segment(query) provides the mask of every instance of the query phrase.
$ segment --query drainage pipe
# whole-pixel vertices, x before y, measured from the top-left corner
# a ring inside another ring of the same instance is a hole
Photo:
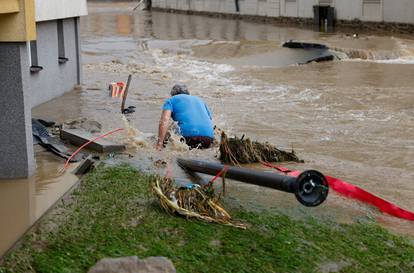
[[[323,203],[327,197],[329,189],[328,183],[324,175],[317,171],[313,170],[308,170],[303,172],[297,177],[290,176],[271,172],[267,172],[240,167],[228,166],[226,169],[225,177],[247,183],[279,190],[282,191],[295,194],[297,200],[302,204],[309,207],[314,207]],[[188,171],[196,172],[211,175],[215,175],[224,169],[224,165],[218,163],[196,160],[190,160],[179,158],[178,157],[177,162],[179,166]]]

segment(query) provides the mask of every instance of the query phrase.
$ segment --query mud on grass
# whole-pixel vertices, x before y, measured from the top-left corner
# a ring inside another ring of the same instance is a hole
[[[179,272],[326,272],[332,266],[341,272],[414,272],[414,247],[407,239],[391,234],[374,223],[345,225],[312,218],[300,222],[283,215],[278,215],[273,212],[249,212],[238,209],[231,209],[230,213],[236,218],[248,224],[249,228],[244,230],[171,216],[160,209],[150,191],[150,183],[155,176],[143,174],[128,166],[108,167],[101,166],[83,179],[81,185],[72,195],[72,201],[61,205],[61,213],[58,225],[54,229],[43,228],[48,223],[41,223],[38,229],[26,235],[21,246],[6,256],[0,268],[0,272],[85,272],[100,259],[104,257],[116,257],[136,255],[142,258],[149,256],[165,256],[171,259]],[[53,222],[55,218],[41,220]]]

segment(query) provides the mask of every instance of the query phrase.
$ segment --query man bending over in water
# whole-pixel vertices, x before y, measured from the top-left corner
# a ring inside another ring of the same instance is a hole
[[[214,139],[214,133],[211,114],[206,104],[199,97],[190,95],[185,85],[175,84],[171,91],[171,97],[165,101],[159,124],[158,138],[156,148],[158,150],[162,150],[168,129],[169,121],[171,117],[174,121],[178,122],[179,132],[183,137],[183,139],[190,148],[198,148],[205,149],[210,147]]]

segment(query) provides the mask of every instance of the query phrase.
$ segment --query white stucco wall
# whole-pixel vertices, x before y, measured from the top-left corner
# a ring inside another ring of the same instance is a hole
[[[35,4],[36,22],[66,18],[83,16],[87,15],[87,0],[35,0]],[[167,0],[165,1],[172,2]]]
[[[299,17],[309,18],[313,18],[314,17],[313,12],[313,6],[316,5],[317,5],[318,1],[316,0],[297,0],[298,4],[298,11]]]
[[[239,0],[240,14],[245,15],[255,15],[277,17],[281,16],[290,17],[313,18],[313,5],[329,5],[335,7],[336,18],[342,20],[351,20],[358,19],[362,21],[379,21],[403,23],[409,23],[414,24],[414,0]],[[235,9],[235,0],[153,0],[153,7],[198,11],[236,14]]]
[[[313,10],[314,5],[328,5],[335,7],[336,14],[336,18],[339,19],[351,20],[357,18],[362,20],[362,0],[303,0],[290,1],[288,0],[280,0],[281,12],[280,11],[281,16],[291,17],[312,18],[314,17]]]
[[[414,1],[412,0],[384,0],[384,21],[390,22],[413,23],[414,23]]]
[[[336,17],[337,19],[348,20],[352,20],[357,18],[360,19],[362,18],[362,0],[348,0],[346,1],[335,1],[334,4],[335,9],[336,13]]]

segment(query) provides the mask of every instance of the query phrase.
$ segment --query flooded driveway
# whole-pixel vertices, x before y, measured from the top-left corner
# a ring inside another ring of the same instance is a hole
[[[152,160],[186,156],[214,160],[216,150],[190,152],[181,147],[169,147],[158,154],[146,136],[157,133],[161,106],[172,85],[178,82],[185,83],[192,93],[203,98],[212,110],[215,124],[230,134],[245,135],[260,141],[267,141],[285,149],[293,148],[306,163],[288,166],[299,169],[314,169],[357,185],[408,210],[414,211],[414,79],[414,41],[405,36],[395,37],[379,34],[361,33],[357,40],[347,33],[319,33],[311,30],[223,19],[155,12],[133,11],[134,3],[102,4],[89,4],[90,15],[81,21],[82,28],[84,83],[82,91],[74,91],[34,109],[33,116],[60,121],[84,116],[102,123],[103,131],[126,126],[119,112],[120,100],[108,97],[107,85],[112,81],[126,81],[128,74],[134,75],[126,104],[136,106],[136,112],[128,118],[131,125],[129,135],[114,136],[118,141],[125,142],[134,158],[130,162],[144,169],[153,170]],[[232,181],[228,187],[228,199],[239,199],[241,204],[251,209],[272,208],[295,217],[313,216],[329,218],[339,222],[350,222],[368,218],[375,219],[389,229],[413,236],[414,224],[384,215],[372,208],[332,193],[324,205],[310,209],[302,207],[292,195]],[[332,62],[297,65],[309,53],[281,47],[289,39],[327,44],[340,59]]]
[[[414,186],[412,182],[414,175],[414,77],[414,41],[402,36],[394,37],[378,34],[362,33],[357,40],[347,33],[320,33],[310,30],[222,19],[157,12],[132,11],[133,4],[92,4],[89,15],[82,23],[84,74],[84,90],[78,93],[77,114],[102,122],[107,130],[125,125],[119,113],[119,100],[109,98],[106,89],[109,81],[125,80],[130,72],[133,78],[127,104],[137,106],[137,112],[129,117],[131,125],[141,132],[156,134],[161,106],[174,82],[182,82],[188,85],[192,93],[203,98],[212,109],[215,124],[231,134],[244,134],[261,141],[268,141],[286,149],[294,148],[307,163],[290,167],[302,169],[315,168],[326,174],[341,178],[410,210],[414,210]],[[270,206],[299,216],[315,214],[341,221],[350,221],[367,215],[390,227],[405,233],[413,230],[413,224],[379,214],[375,210],[333,194],[325,205],[311,210],[302,208],[291,195],[234,182],[229,195],[252,207]],[[290,40],[296,40],[326,44],[336,52],[342,61],[298,65],[306,52],[283,48],[281,44]],[[137,165],[143,165],[143,158],[157,159],[177,155],[213,159],[216,151],[192,153],[171,147],[159,154],[154,151],[150,142],[145,149],[140,146],[142,138],[138,137],[138,144],[133,146],[136,135],[126,140],[136,157],[131,161]],[[61,98],[54,102],[46,106],[52,113],[64,107]]]
[[[294,148],[307,163],[291,167],[302,169],[314,168],[360,186],[369,191],[410,210],[414,210],[414,137],[414,77],[414,41],[404,37],[393,37],[379,34],[361,33],[357,40],[347,33],[320,33],[310,30],[204,17],[155,12],[133,12],[129,4],[101,4],[90,6],[91,15],[83,21],[85,90],[80,96],[84,108],[81,113],[108,123],[108,129],[120,120],[117,107],[118,101],[109,100],[103,90],[87,90],[88,86],[104,88],[108,82],[123,79],[131,72],[134,78],[128,103],[137,106],[137,112],[130,119],[133,126],[143,132],[156,133],[162,103],[172,85],[177,82],[185,82],[192,92],[206,100],[213,112],[215,125],[232,134],[244,134],[262,141],[268,141],[286,149]],[[292,196],[240,183],[234,183],[229,195],[239,198],[255,207],[270,206],[302,216],[308,213],[345,221],[368,215],[389,227],[404,233],[414,230],[412,224],[379,214],[375,210],[333,194],[324,206],[303,212]],[[284,48],[280,45],[289,40],[296,40],[326,44],[340,57],[341,61],[297,65],[307,52]],[[214,152],[199,153],[195,157],[214,158]],[[174,152],[168,149],[165,154]]]

